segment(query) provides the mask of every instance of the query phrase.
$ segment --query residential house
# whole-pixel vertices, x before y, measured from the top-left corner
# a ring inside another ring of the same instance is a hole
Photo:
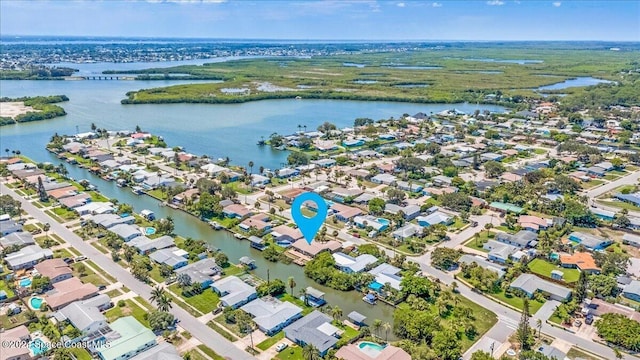
[[[136,356],[157,345],[156,336],[151,330],[145,327],[132,316],[126,316],[116,320],[109,325],[111,332],[105,335],[106,339],[105,344],[94,349],[101,360],[128,360]]]
[[[343,222],[348,222],[353,220],[357,216],[362,215],[362,210],[358,208],[340,204],[333,204],[331,207],[334,213],[335,218]]]
[[[628,194],[624,194],[618,193],[613,196],[618,200],[630,203],[636,206],[640,206],[640,193]]]
[[[317,349],[321,356],[325,356],[329,349],[334,348],[339,339],[341,331],[331,324],[332,318],[319,311],[315,310],[309,314],[283,329],[286,337],[290,340],[302,347],[308,344],[312,345]]]
[[[502,154],[494,153],[490,152],[486,152],[488,153],[481,154],[481,160],[484,161],[496,161],[498,162],[504,159],[506,155]]]
[[[44,277],[48,277],[52,284],[71,278],[73,274],[72,270],[69,265],[59,258],[55,258],[42,261],[34,267],[37,272]]]
[[[601,209],[599,208],[591,208],[590,211],[599,218],[606,221],[612,221],[616,215],[615,212]]]
[[[510,284],[510,288],[522,291],[525,294],[530,298],[532,298],[536,292],[541,292],[552,300],[563,301],[569,300],[571,296],[571,290],[546,280],[544,280],[532,274],[523,273]]]
[[[493,240],[488,240],[483,246],[484,249],[489,251],[488,256],[487,256],[489,260],[499,263],[504,264],[508,261],[512,254],[513,254],[520,250],[520,248],[506,243],[500,242]]]
[[[4,237],[10,234],[18,232],[23,232],[22,225],[21,225],[10,219],[4,221],[0,221],[0,236]]]
[[[214,277],[220,274],[222,270],[217,264],[213,258],[205,258],[193,263],[192,263],[180,268],[175,271],[176,275],[185,274],[190,278],[192,283],[200,283],[203,288],[208,288],[214,282]]]
[[[283,168],[277,171],[277,177],[282,179],[283,178],[288,178],[292,177],[297,176],[300,174],[300,171],[296,169],[287,168]]]
[[[518,215],[525,211],[524,210],[523,208],[515,205],[514,204],[498,202],[493,202],[489,204],[489,208],[495,211],[501,212],[504,213],[510,212]]]
[[[306,240],[300,239],[293,243],[291,247],[296,251],[301,253],[312,258],[316,256],[321,252],[326,251],[333,253],[337,251],[341,248],[341,243],[337,241],[332,240],[325,242],[314,241],[309,244]]]
[[[525,230],[522,230],[517,233],[512,235],[513,234],[503,233],[501,232],[496,235],[496,240],[503,243],[515,246],[522,249],[522,248],[533,247],[537,244],[537,233]]]
[[[173,270],[186,266],[188,263],[188,253],[184,250],[180,249],[176,247],[171,247],[158,250],[154,252],[149,255],[150,259],[154,261],[159,264],[164,264],[170,266]]]
[[[345,254],[341,252],[337,252],[332,254],[338,269],[346,273],[356,273],[361,272],[365,270],[367,266],[374,264],[378,260],[375,256],[368,254],[362,254],[356,257],[355,258],[349,255]]]
[[[74,209],[79,216],[90,215],[105,214],[114,213],[116,209],[112,203],[108,202],[90,202],[86,204],[75,208]]]
[[[77,277],[72,277],[70,278],[53,284],[53,290],[47,292],[45,298],[46,302],[53,310],[57,310],[66,306],[75,301],[88,299],[98,294],[98,288],[94,285],[90,283],[82,283]]]
[[[403,241],[409,238],[414,237],[418,237],[422,236],[423,228],[419,226],[412,223],[408,223],[401,227],[395,230],[391,235],[397,240]]]
[[[433,184],[440,187],[451,186],[453,178],[447,176],[441,175],[437,175],[432,178]]]
[[[90,220],[99,226],[109,229],[114,226],[121,224],[125,224],[132,225],[135,223],[135,217],[129,216],[122,217],[118,215],[109,213],[105,213],[103,214],[99,214],[86,217],[86,220]]]
[[[226,307],[228,306],[234,309],[236,309],[252,300],[257,299],[257,294],[254,287],[247,284],[237,277],[235,276],[229,276],[214,282],[211,286],[214,291],[219,295],[222,306]]]
[[[4,330],[2,334],[2,342],[10,345],[7,346],[3,344],[2,349],[2,360],[28,360],[32,359],[29,347],[27,346],[11,346],[11,344],[26,344],[31,340],[29,331],[25,325],[21,325],[10,329]]]
[[[91,197],[89,194],[85,193],[79,193],[79,194],[69,197],[64,198],[59,200],[60,204],[65,207],[70,209],[74,209],[84,205],[91,201]]]
[[[400,206],[395,204],[389,203],[385,205],[385,213],[395,214],[394,215],[402,211],[404,219],[408,221],[412,220],[419,216],[421,211],[419,206],[415,205]]]
[[[258,213],[246,219],[239,224],[239,228],[244,231],[249,232],[253,228],[261,233],[268,232],[271,228],[270,220],[268,214],[262,213]]]
[[[24,247],[18,251],[6,255],[4,259],[8,268],[12,270],[29,269],[44,259],[48,259],[53,258],[53,252],[49,249],[43,249],[38,245],[30,245],[25,247]]]
[[[561,266],[567,268],[576,268],[589,274],[596,274],[600,273],[600,269],[597,265],[593,257],[590,253],[584,252],[577,252],[573,254],[560,254],[560,260]]]
[[[109,296],[105,294],[101,294],[89,299],[81,301],[76,301],[66,306],[58,311],[55,316],[57,320],[67,320],[84,335],[92,333],[107,326],[107,322],[106,317],[101,313],[112,305]]]
[[[419,216],[416,218],[419,225],[425,227],[431,226],[436,224],[440,224],[449,225],[453,222],[453,217],[443,212],[439,211],[436,211],[426,216]]]
[[[171,247],[175,246],[175,240],[170,236],[165,235],[155,239],[151,239],[145,236],[140,236],[136,237],[128,242],[128,245],[133,247],[137,249],[140,254],[147,254],[154,251]]]
[[[259,174],[252,174],[251,177],[251,185],[254,186],[258,186],[267,185],[271,182],[270,178],[267,177]]]
[[[342,347],[337,351],[335,355],[337,359],[362,360],[371,360],[372,358],[369,354],[364,352],[357,344],[353,343]],[[411,355],[402,349],[392,345],[387,345],[375,355],[375,360],[411,360]]]
[[[625,233],[622,238],[624,244],[625,244],[639,248],[640,248],[640,236],[631,234]]]
[[[383,173],[384,174],[379,174],[375,176],[370,179],[372,183],[380,184],[391,185],[395,183],[397,179],[394,175]]]
[[[184,204],[185,200],[188,199],[192,199],[196,198],[199,194],[199,189],[195,188],[191,189],[188,189],[179,194],[175,195],[172,199],[173,204]]]
[[[355,216],[353,219],[354,224],[363,229],[369,227],[373,228],[376,232],[380,232],[386,230],[389,225],[389,221],[385,219],[375,217],[370,215],[364,216]]]
[[[133,357],[127,360],[182,360],[183,358],[178,352],[176,348],[171,343],[167,342],[163,342],[158,345],[152,347],[144,351]]]
[[[33,237],[30,233],[26,232],[14,232],[0,238],[0,247],[5,248],[5,249],[13,246],[21,248],[30,245],[34,245],[35,241]]]
[[[578,232],[573,232],[569,235],[568,239],[573,242],[582,245],[587,249],[591,251],[601,250],[607,247],[612,244],[612,240],[586,233]]]
[[[124,224],[118,224],[108,229],[126,242],[128,242],[137,237],[142,235],[138,227],[132,225]]]
[[[225,206],[223,209],[223,212],[226,217],[242,219],[252,214],[252,212],[242,204],[234,204],[236,203]]]
[[[518,225],[524,229],[532,231],[537,232],[542,229],[543,230],[553,225],[553,220],[549,219],[545,219],[537,216],[527,215],[520,215],[518,219]]]
[[[640,303],[640,280],[633,280],[630,284],[626,285],[623,290],[622,295],[627,298],[635,301],[639,301]]]
[[[240,308],[252,316],[253,321],[257,324],[259,329],[269,336],[273,336],[284,328],[302,317],[302,309],[299,307],[289,302],[282,302],[275,298],[269,296],[253,300]]]
[[[402,278],[399,274],[401,269],[387,263],[384,263],[377,266],[368,272],[375,277],[375,281],[369,285],[369,288],[376,291],[380,291],[386,284],[397,290],[402,290],[400,285]]]
[[[476,255],[472,255],[466,254],[462,255],[458,261],[460,264],[464,264],[468,265],[475,264],[485,269],[495,272],[499,278],[503,277],[505,273],[505,268],[498,264],[489,261],[483,257]]]
[[[397,187],[402,190],[407,191],[418,193],[422,191],[424,187],[420,184],[412,183],[405,181],[397,181],[396,184]]]
[[[265,242],[263,238],[251,235],[248,239],[251,247],[256,249],[262,251],[266,249],[268,245]]]
[[[276,243],[280,246],[287,247],[299,240],[303,238],[303,235],[299,229],[295,229],[285,225],[280,225],[272,229],[271,235],[272,235]]]

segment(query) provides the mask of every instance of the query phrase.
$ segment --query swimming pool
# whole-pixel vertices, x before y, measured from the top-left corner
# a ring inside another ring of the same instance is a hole
[[[39,297],[31,297],[29,301],[30,306],[35,310],[39,310],[43,302],[43,299]]]
[[[364,341],[358,344],[358,348],[364,353],[370,357],[374,358],[378,356],[384,349],[384,346],[371,342],[364,342]]]
[[[32,282],[33,281],[29,278],[22,278],[19,283],[20,287],[27,287],[31,286]]]
[[[389,220],[383,218],[379,218],[378,217],[377,222],[383,225],[389,226],[390,222]]]
[[[48,349],[46,343],[39,338],[35,339],[29,343],[28,347],[34,355],[39,355],[45,353]]]
[[[152,235],[156,233],[156,229],[152,227],[146,227],[145,230],[145,235]]]

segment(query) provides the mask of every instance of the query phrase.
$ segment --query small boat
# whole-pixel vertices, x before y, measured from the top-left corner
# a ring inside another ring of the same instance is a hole
[[[209,224],[213,229],[217,230],[221,230],[222,228],[222,226],[218,223],[214,221],[210,221]]]
[[[125,179],[117,179],[116,184],[119,187],[126,187],[127,185],[127,183]]]
[[[363,301],[372,305],[375,305],[376,303],[376,297],[372,294],[366,294],[362,299]]]
[[[133,187],[131,191],[135,194],[137,195],[141,195],[145,192],[143,192],[143,188],[138,186],[134,186],[136,187]]]
[[[240,240],[244,239],[244,236],[238,233],[236,233],[235,232],[234,237]]]

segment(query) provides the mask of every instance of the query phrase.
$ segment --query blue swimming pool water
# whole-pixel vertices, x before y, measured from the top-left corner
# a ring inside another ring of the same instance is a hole
[[[384,346],[371,342],[362,342],[358,344],[358,348],[364,353],[373,358],[377,357],[380,353],[380,352],[384,350]]]
[[[30,342],[28,346],[34,355],[39,355],[45,353],[48,349],[47,345],[39,338],[37,338]]]
[[[156,233],[156,229],[152,227],[146,227],[145,230],[145,235],[152,235]]]
[[[39,310],[43,302],[43,299],[39,297],[33,297],[29,300],[32,308],[36,310]]]
[[[25,279],[21,279],[19,283],[20,287],[27,287],[31,286],[32,282],[33,281],[29,278],[23,278]]]
[[[390,223],[390,221],[386,219],[382,218],[378,218],[377,220],[380,224],[387,225],[387,227]]]

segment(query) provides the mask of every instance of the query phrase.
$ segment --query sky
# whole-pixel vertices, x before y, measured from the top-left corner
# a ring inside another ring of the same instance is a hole
[[[390,1],[360,0],[253,1],[245,0],[0,0],[0,37],[15,35],[118,36],[264,39],[331,40],[590,40],[617,41],[640,41],[640,1],[585,1],[549,0],[429,1],[407,0]]]

